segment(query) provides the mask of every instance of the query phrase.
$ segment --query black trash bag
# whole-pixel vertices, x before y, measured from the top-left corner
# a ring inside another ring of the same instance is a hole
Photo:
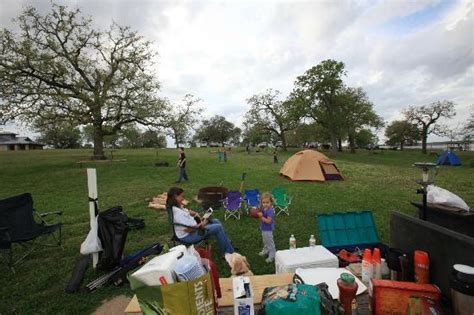
[[[97,267],[101,270],[109,271],[118,266],[122,258],[124,248],[129,228],[127,224],[128,218],[123,211],[122,206],[116,206],[99,213],[98,218],[98,233],[103,249]]]

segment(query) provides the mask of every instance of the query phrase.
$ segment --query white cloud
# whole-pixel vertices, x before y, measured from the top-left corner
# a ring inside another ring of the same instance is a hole
[[[161,93],[173,101],[180,101],[185,94],[190,93],[202,99],[208,116],[219,114],[239,125],[247,108],[246,99],[269,88],[281,90],[284,95],[291,91],[295,77],[323,60],[330,58],[345,62],[348,73],[346,84],[365,88],[377,111],[387,120],[399,119],[401,110],[408,105],[422,105],[438,100],[451,100],[457,103],[458,116],[450,122],[453,126],[466,118],[470,104],[474,103],[474,34],[473,2],[469,0],[450,2],[435,0],[349,1],[158,1],[147,0],[137,1],[101,1],[85,0],[69,1],[60,2],[77,5],[85,13],[93,16],[98,26],[105,27],[113,20],[120,24],[129,25],[154,42],[158,53],[157,71],[162,87]],[[0,5],[1,26],[11,27],[10,18],[18,15],[23,3],[30,3],[45,11],[49,2],[3,0]]]

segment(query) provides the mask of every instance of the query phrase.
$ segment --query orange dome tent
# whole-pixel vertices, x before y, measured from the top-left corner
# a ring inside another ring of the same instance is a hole
[[[329,159],[323,154],[314,150],[304,150],[296,153],[288,159],[280,170],[280,174],[287,177],[293,181],[315,181],[338,180],[342,180],[343,178],[334,162]]]

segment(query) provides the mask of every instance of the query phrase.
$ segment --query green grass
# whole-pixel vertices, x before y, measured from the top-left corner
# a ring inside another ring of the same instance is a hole
[[[147,208],[145,199],[167,190],[175,181],[177,174],[176,167],[160,168],[154,166],[156,159],[168,161],[173,167],[177,158],[176,150],[162,149],[157,150],[119,150],[114,153],[115,159],[126,159],[126,162],[88,163],[81,168],[76,162],[87,159],[91,152],[84,150],[53,150],[22,152],[0,152],[0,199],[26,192],[31,192],[37,209],[41,211],[64,210],[63,221],[64,250],[53,248],[43,248],[35,252],[16,268],[16,274],[10,273],[5,264],[1,264],[0,293],[2,299],[0,306],[0,314],[31,314],[36,313],[63,314],[90,313],[105,299],[120,294],[132,295],[129,286],[104,288],[92,293],[65,294],[64,288],[71,275],[76,260],[79,254],[79,247],[89,230],[86,166],[97,167],[99,206],[103,210],[115,205],[122,205],[128,216],[145,218],[146,229],[129,232],[125,252],[129,253],[155,241],[166,242],[170,237],[165,212]],[[239,189],[241,172],[247,172],[246,187],[267,191],[277,186],[286,187],[293,197],[290,216],[278,216],[276,220],[275,241],[278,249],[287,248],[290,234],[294,234],[299,246],[306,246],[310,233],[318,237],[315,219],[315,214],[336,211],[367,209],[373,210],[379,234],[384,243],[389,241],[389,210],[396,210],[413,214],[415,210],[408,201],[421,199],[414,191],[418,188],[415,181],[421,177],[420,171],[411,166],[415,161],[433,161],[433,157],[424,156],[417,152],[383,152],[375,155],[363,150],[355,154],[343,153],[334,158],[338,166],[346,180],[323,183],[291,182],[278,176],[279,165],[273,164],[271,152],[246,154],[242,149],[236,149],[230,154],[228,164],[217,163],[217,154],[212,154],[206,149],[191,149],[187,151],[189,183],[182,184],[188,199],[193,199],[200,187],[221,184],[231,189]],[[224,223],[226,231],[242,254],[246,256],[256,274],[274,273],[274,266],[266,263],[257,254],[261,247],[261,238],[256,220],[244,216],[240,221],[230,219]],[[474,205],[474,168],[469,167],[469,161],[474,159],[474,153],[463,153],[459,155],[465,166],[440,168],[435,183],[457,194],[470,205]],[[224,261],[217,257],[218,249],[214,247],[220,276],[229,276],[229,270]],[[89,268],[84,283],[88,283],[100,275]],[[294,151],[279,155],[280,161],[285,161]],[[219,210],[216,216],[223,221],[223,214]]]

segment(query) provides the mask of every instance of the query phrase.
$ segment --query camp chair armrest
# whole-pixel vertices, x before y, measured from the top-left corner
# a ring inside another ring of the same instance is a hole
[[[53,211],[51,212],[41,213],[37,213],[41,218],[45,217],[49,215],[62,215],[63,213],[63,211]]]

